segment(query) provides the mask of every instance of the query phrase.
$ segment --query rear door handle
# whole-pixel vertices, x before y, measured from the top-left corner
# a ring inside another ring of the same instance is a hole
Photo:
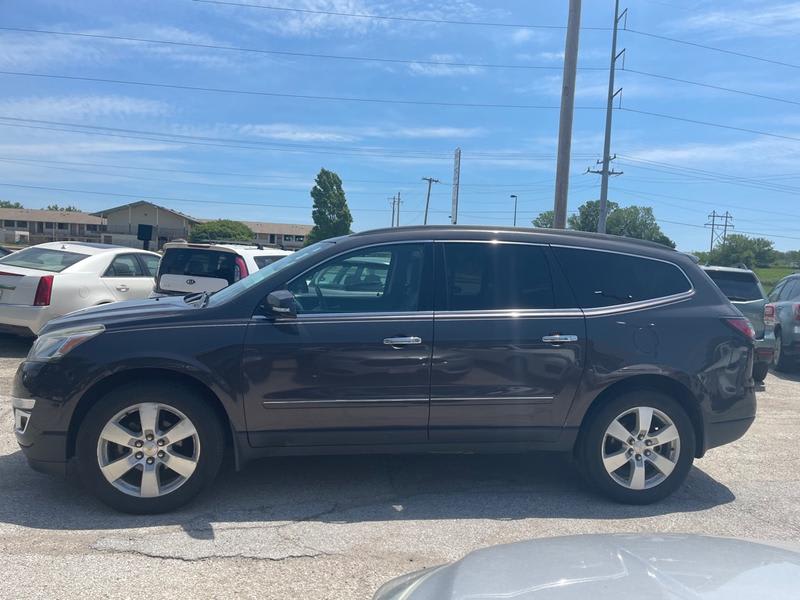
[[[570,335],[553,334],[555,335],[547,335],[542,337],[542,341],[546,343],[557,344],[571,342],[575,342],[578,340],[578,336],[569,334]]]
[[[383,340],[384,345],[396,346],[413,345],[421,344],[422,342],[421,338],[416,336],[406,336],[402,337],[390,337]]]
[[[125,292],[129,291],[129,287],[125,285],[120,285],[115,288],[119,291],[124,292]]]

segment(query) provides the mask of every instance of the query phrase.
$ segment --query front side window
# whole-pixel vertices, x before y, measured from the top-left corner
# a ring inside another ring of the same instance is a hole
[[[520,244],[466,243],[443,243],[445,289],[443,298],[437,298],[437,310],[457,311],[462,310],[538,309],[554,308],[553,286],[544,247]]]
[[[624,254],[594,250],[553,247],[554,252],[575,295],[580,308],[596,308],[667,297],[691,290],[691,284],[684,274],[676,265],[662,261]]]
[[[782,280],[775,286],[768,296],[768,301],[773,302],[778,301],[778,300],[783,289],[787,285],[787,280]]]
[[[123,254],[115,257],[108,268],[105,274],[106,277],[140,277],[144,276],[140,265],[134,254]]]
[[[297,301],[298,314],[311,313],[411,312],[421,309],[422,276],[425,259],[425,249],[423,244],[398,244],[361,250],[331,260],[303,274],[288,284],[287,289],[294,294]]]

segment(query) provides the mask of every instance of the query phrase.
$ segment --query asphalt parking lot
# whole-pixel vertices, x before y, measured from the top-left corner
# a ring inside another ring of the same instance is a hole
[[[713,451],[697,462],[685,486],[666,502],[644,508],[613,504],[587,491],[569,460],[557,455],[499,456],[450,455],[301,458],[270,459],[251,464],[245,471],[223,473],[213,490],[180,512],[154,517],[130,516],[112,512],[83,491],[77,483],[37,474],[29,469],[13,437],[11,407],[5,400],[0,407],[0,598],[81,597],[125,598],[230,597],[269,599],[367,599],[382,582],[400,574],[453,560],[479,547],[543,536],[609,532],[687,532],[749,538],[791,545],[800,539],[800,443],[800,376],[770,374],[759,396],[759,413],[755,425],[741,441]],[[0,397],[8,396],[12,373],[29,348],[25,341],[0,336]]]

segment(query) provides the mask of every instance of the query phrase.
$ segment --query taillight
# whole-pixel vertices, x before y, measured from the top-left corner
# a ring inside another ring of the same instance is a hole
[[[51,301],[52,290],[54,275],[46,275],[41,277],[40,277],[34,300],[34,306],[49,306]]]
[[[742,334],[750,340],[755,340],[755,332],[749,320],[742,318],[729,318],[724,320],[728,325]]]
[[[249,274],[246,264],[244,260],[240,255],[235,258],[235,273],[234,280],[238,281],[243,278],[248,276]]]
[[[800,304],[794,304],[793,307],[793,312],[794,320],[796,321],[800,321]]]
[[[765,325],[773,325],[775,322],[775,306],[772,304],[766,304],[764,308],[764,312],[763,316]]]

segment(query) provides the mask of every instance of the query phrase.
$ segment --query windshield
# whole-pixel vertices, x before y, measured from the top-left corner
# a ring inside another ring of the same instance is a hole
[[[252,287],[257,285],[269,277],[291,266],[297,262],[330,246],[333,242],[327,241],[323,241],[304,248],[295,253],[284,257],[268,265],[251,275],[217,292],[210,297],[208,302],[208,306],[218,305],[228,301],[240,295]]]
[[[45,271],[52,272],[60,272],[88,257],[88,255],[51,249],[31,247],[0,258],[0,264]]]
[[[759,282],[753,274],[745,272],[723,271],[708,270],[707,273],[729,299],[733,301],[750,301],[763,299],[765,296]]]

